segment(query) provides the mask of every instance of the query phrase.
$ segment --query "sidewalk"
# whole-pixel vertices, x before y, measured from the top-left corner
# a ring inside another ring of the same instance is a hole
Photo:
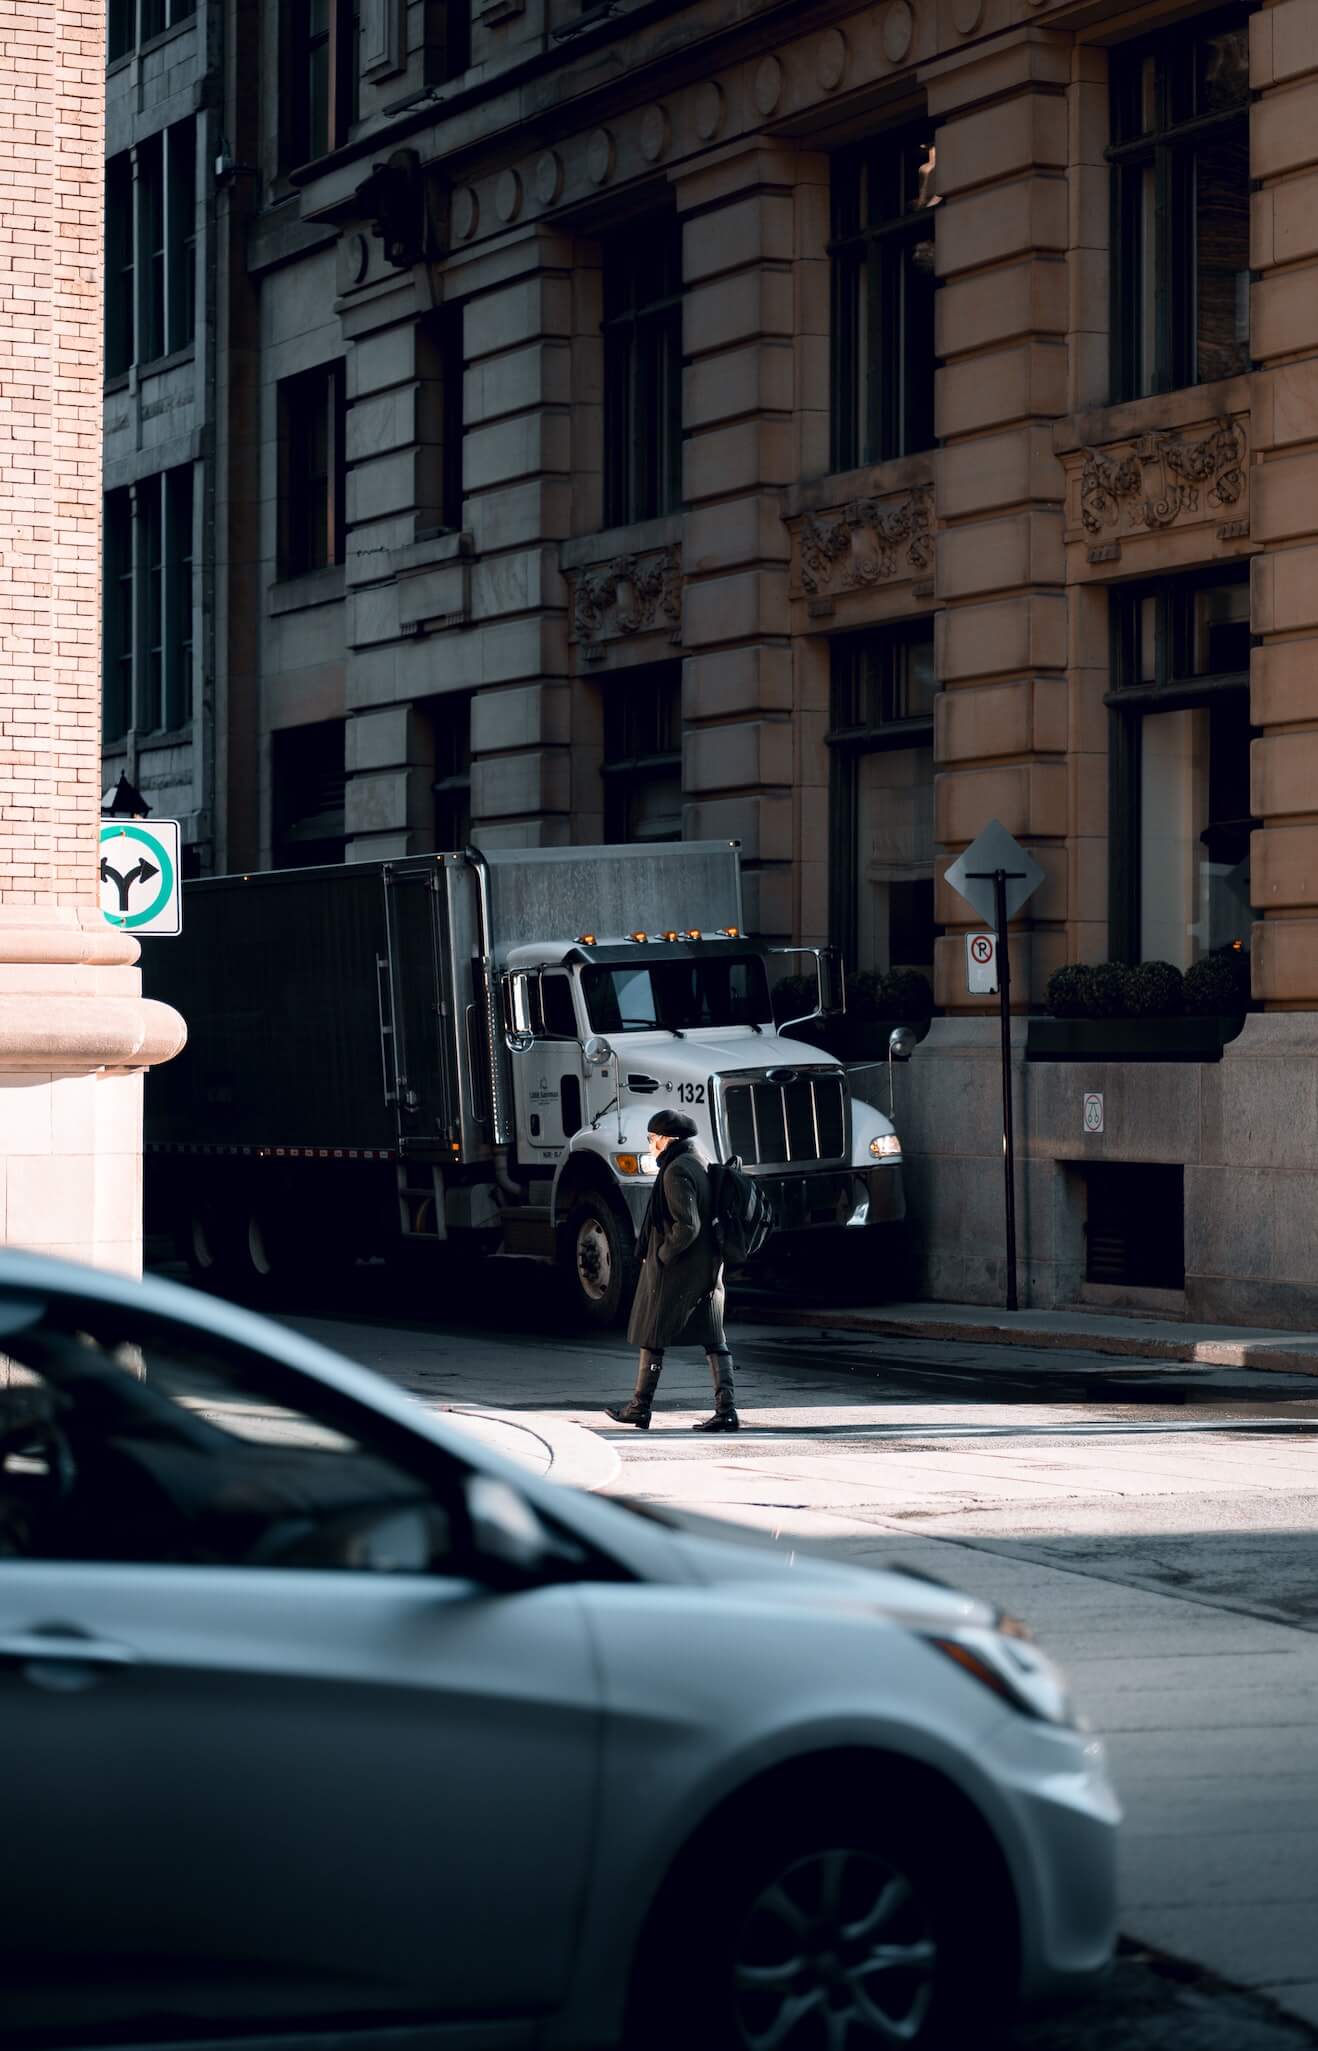
[[[1245,1326],[1213,1325],[1107,1314],[1091,1310],[1009,1312],[984,1306],[937,1303],[898,1303],[875,1306],[810,1309],[778,1306],[757,1302],[752,1315],[756,1323],[807,1326],[821,1332],[862,1331],[885,1337],[1048,1350],[1202,1366],[1206,1368],[1235,1367],[1318,1376],[1318,1332],[1295,1332]]]

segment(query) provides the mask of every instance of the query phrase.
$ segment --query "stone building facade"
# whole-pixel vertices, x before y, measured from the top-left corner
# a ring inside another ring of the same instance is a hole
[[[991,1300],[1001,1286],[993,1026],[965,985],[967,908],[943,882],[945,866],[993,816],[1035,851],[1046,880],[1012,932],[1013,986],[1026,1010],[1065,961],[1194,959],[1237,942],[1252,955],[1255,1011],[1221,1060],[1206,1064],[1031,1062],[1020,1030],[1026,1300],[1142,1302],[1232,1316],[1318,1314],[1296,1217],[1318,1222],[1318,1131],[1293,1108],[1318,1099],[1307,1014],[1318,1006],[1318,22],[1314,1],[1084,0],[687,0],[227,0],[224,123],[235,164],[216,206],[215,858],[222,867],[401,854],[440,845],[728,835],[742,841],[755,930],[842,946],[851,966],[926,972],[941,1012],[901,1085],[916,1222],[911,1288]],[[1144,1167],[1176,1169],[1183,1272],[1094,1267],[1094,1219],[1160,1213],[1174,1193]],[[1103,1133],[1085,1133],[1078,1108],[1091,1086],[1108,1105]]]

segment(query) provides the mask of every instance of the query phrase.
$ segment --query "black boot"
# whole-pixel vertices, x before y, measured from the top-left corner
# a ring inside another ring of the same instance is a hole
[[[621,1406],[606,1406],[606,1414],[618,1422],[631,1425],[640,1430],[649,1430],[653,1402],[662,1369],[663,1357],[661,1352],[641,1348],[634,1391],[629,1402]]]
[[[715,1410],[711,1417],[695,1424],[692,1429],[702,1432],[723,1432],[739,1430],[740,1422],[734,1403],[733,1364],[729,1352],[710,1352],[707,1356],[714,1384]]]

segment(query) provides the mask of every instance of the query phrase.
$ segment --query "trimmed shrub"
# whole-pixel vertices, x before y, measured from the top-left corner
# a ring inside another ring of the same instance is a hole
[[[1086,964],[1070,963],[1054,971],[1047,986],[1046,1002],[1049,1013],[1057,1018],[1092,1017],[1091,983],[1092,971]]]
[[[1127,968],[1123,963],[1103,962],[1092,966],[1089,971],[1089,1016],[1095,1018],[1116,1018],[1125,1016],[1127,1008]]]
[[[793,975],[784,978],[774,986],[772,993],[772,1006],[775,1023],[780,1024],[788,1020],[799,1019],[813,1011],[817,1002],[817,982],[815,976]]]
[[[1130,1017],[1144,1018],[1176,1016],[1184,1010],[1185,990],[1181,972],[1174,965],[1159,961],[1128,965],[1124,974],[1125,1009]]]
[[[928,979],[916,970],[897,970],[888,972],[882,980],[885,987],[881,1001],[883,1008],[879,1014],[896,1022],[916,1024],[928,1021],[933,1013],[933,991]]]
[[[1232,943],[1201,958],[1186,971],[1184,979],[1185,1009],[1194,1016],[1237,1016],[1248,1010],[1251,997],[1250,956],[1240,943]]]

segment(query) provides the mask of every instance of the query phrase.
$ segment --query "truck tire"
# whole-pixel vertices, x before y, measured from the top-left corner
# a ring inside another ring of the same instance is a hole
[[[611,1196],[589,1192],[578,1199],[569,1213],[560,1242],[560,1268],[576,1320],[594,1329],[608,1329],[627,1320],[639,1275],[631,1221]]]

